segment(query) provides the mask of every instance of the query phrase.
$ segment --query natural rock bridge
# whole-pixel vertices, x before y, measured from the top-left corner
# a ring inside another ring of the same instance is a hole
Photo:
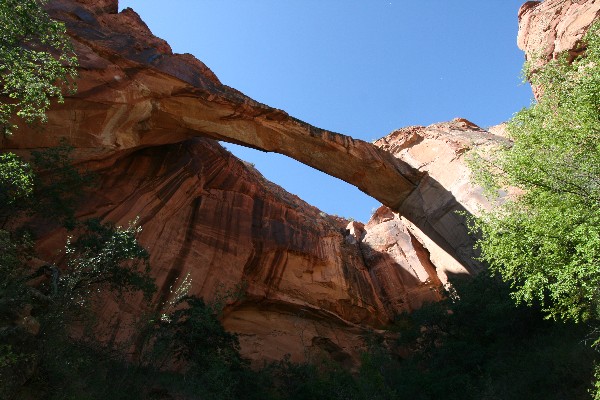
[[[472,258],[472,243],[462,222],[440,223],[441,217],[452,214],[462,207],[447,190],[430,177],[384,150],[370,143],[318,128],[290,116],[283,111],[264,105],[225,85],[201,62],[189,54],[173,54],[169,45],[165,41],[154,36],[136,13],[129,9],[118,13],[117,1],[96,1],[50,1],[49,10],[56,18],[65,21],[79,60],[78,92],[50,110],[43,134],[30,131],[37,128],[24,128],[3,143],[3,148],[28,150],[58,145],[63,136],[75,147],[75,159],[93,169],[98,169],[139,149],[181,142],[192,137],[205,137],[238,144],[269,152],[281,153],[330,175],[348,182],[410,220],[445,251],[465,265],[478,269]]]
[[[243,355],[255,360],[278,360],[290,353],[295,361],[302,361],[309,350],[357,361],[365,333],[390,321],[395,315],[416,309],[425,302],[440,300],[439,288],[449,276],[476,271],[480,267],[473,259],[473,243],[460,216],[455,211],[487,206],[478,188],[471,184],[463,155],[466,147],[492,145],[503,139],[462,120],[428,126],[403,128],[372,144],[313,127],[281,111],[259,103],[221,83],[207,67],[191,55],[174,55],[166,42],[155,37],[131,9],[118,13],[118,0],[52,0],[48,6],[53,15],[67,24],[80,62],[77,94],[54,106],[48,114],[49,122],[41,128],[21,127],[14,136],[1,138],[1,149],[21,152],[58,145],[65,136],[74,147],[78,163],[97,172],[99,182],[77,208],[80,217],[96,216],[121,225],[140,217],[139,223],[145,228],[138,239],[151,251],[151,274],[160,289],[150,305],[138,297],[121,304],[107,299],[99,308],[102,317],[111,322],[108,337],[128,341],[134,334],[131,323],[149,306],[160,307],[180,278],[193,280],[192,294],[211,300],[224,288],[248,283],[245,300],[230,305],[222,320],[225,328],[239,334]],[[283,154],[350,183],[402,215],[380,207],[367,225],[331,217],[269,182],[214,142],[200,137],[216,139]],[[561,1],[527,2],[519,14],[521,27],[519,43],[528,54],[542,54],[535,49],[549,43],[543,54],[550,57],[556,49],[571,48],[600,9],[598,2]],[[56,250],[64,246],[65,231],[41,224],[36,227],[40,254],[56,258]]]
[[[281,153],[353,185],[396,211],[419,182],[422,173],[367,142],[317,128],[290,116],[285,112],[259,103],[220,82],[206,66],[189,54],[173,54],[167,43],[153,36],[136,14],[130,11],[119,13],[90,15],[89,8],[73,7],[73,3],[54,2],[51,6],[53,14],[65,22],[74,41],[80,64],[78,93],[50,113],[44,141],[79,132],[75,148],[87,150],[78,154],[84,159],[99,159],[106,155],[137,148],[178,142],[190,137],[201,136],[239,144],[264,151]],[[38,134],[33,143],[18,143],[19,147],[43,147]],[[100,2],[98,11],[113,7]],[[65,120],[70,121],[65,132]]]

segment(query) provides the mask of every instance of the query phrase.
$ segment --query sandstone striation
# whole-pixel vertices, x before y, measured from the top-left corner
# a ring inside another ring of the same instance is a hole
[[[51,13],[66,23],[80,62],[77,94],[67,97],[64,105],[55,105],[48,114],[48,123],[42,127],[22,127],[15,136],[3,139],[2,147],[26,154],[31,150],[56,145],[64,137],[74,146],[78,165],[96,172],[100,184],[81,205],[77,214],[83,218],[95,216],[124,226],[137,218],[144,229],[139,241],[151,251],[151,272],[160,290],[149,306],[139,298],[130,298],[126,304],[106,298],[100,309],[107,326],[106,339],[126,340],[134,335],[134,320],[145,309],[166,307],[177,286],[184,280],[191,284],[189,292],[211,301],[240,286],[244,287],[243,298],[229,303],[223,321],[226,328],[239,333],[244,355],[254,359],[277,360],[290,353],[295,362],[326,356],[349,366],[356,364],[365,332],[385,325],[397,314],[439,298],[440,282],[424,248],[404,226],[389,226],[385,244],[363,227],[347,227],[348,222],[329,216],[263,179],[259,173],[224,150],[214,139],[226,140],[269,151],[281,152],[353,184],[395,208],[415,189],[423,173],[379,147],[312,126],[255,101],[226,86],[201,62],[190,55],[174,55],[166,42],[152,35],[138,15],[130,9],[118,13],[116,1],[59,0],[49,3]],[[65,231],[39,228],[41,250],[49,259],[64,244]],[[394,244],[400,234],[403,243]]]
[[[382,306],[379,293],[372,283],[369,270],[363,263],[358,244],[348,245],[344,221],[330,217],[266,180],[251,166],[237,159],[213,140],[197,138],[175,144],[151,147],[133,152],[124,157],[114,157],[109,164],[96,171],[101,178],[100,186],[80,210],[81,215],[94,215],[123,225],[139,216],[143,231],[139,239],[150,251],[152,268],[159,290],[154,302],[159,307],[169,300],[173,291],[185,278],[191,285],[190,292],[211,301],[240,285],[244,286],[243,298],[230,304],[225,313],[224,323],[227,328],[239,333],[244,352],[248,357],[277,360],[289,352],[297,362],[318,351],[324,342],[331,342],[338,359],[357,360],[361,335],[368,326],[377,327],[388,321],[391,316]],[[140,299],[131,299],[126,308],[109,300],[102,308],[106,318],[112,320],[113,338],[131,336],[129,324],[143,306]],[[61,232],[53,232],[42,240],[42,247],[51,248],[62,240]]]
[[[366,226],[327,215],[264,179],[252,166],[237,159],[212,140],[197,138],[175,144],[151,147],[106,160],[96,172],[101,179],[99,186],[80,208],[79,216],[96,216],[124,225],[138,217],[143,230],[139,240],[150,250],[152,271],[160,290],[152,303],[161,308],[170,298],[174,289],[185,279],[191,284],[190,292],[211,301],[235,287],[244,286],[244,297],[229,303],[223,321],[226,328],[239,334],[244,354],[253,359],[277,360],[290,353],[294,361],[310,360],[316,357],[328,356],[349,366],[354,364],[363,348],[362,337],[370,329],[381,327],[396,315],[420,307],[423,302],[438,300],[442,283],[428,251],[436,246],[417,230],[404,218],[382,206]],[[124,340],[131,336],[131,324],[144,306],[141,298],[130,299],[126,305],[107,299],[100,309],[111,327],[106,337]],[[53,252],[64,240],[64,232],[53,231],[41,238],[40,246]],[[455,269],[455,273],[466,273],[465,269],[448,257]]]

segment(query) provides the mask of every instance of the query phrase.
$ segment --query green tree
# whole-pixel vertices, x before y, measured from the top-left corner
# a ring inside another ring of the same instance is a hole
[[[512,286],[514,299],[529,304],[539,302],[551,318],[578,321],[598,319],[600,294],[600,24],[594,24],[584,39],[587,44],[587,54],[570,63],[563,57],[527,74],[533,85],[540,88],[541,95],[534,105],[517,113],[509,124],[508,131],[513,144],[500,150],[484,169],[487,180],[498,184],[515,186],[523,190],[523,194],[494,211],[483,215],[474,225],[483,233],[479,244],[483,259]]]
[[[70,41],[67,36],[64,24],[53,20],[43,8],[47,0],[0,0],[0,94],[3,98],[0,102],[0,126],[6,135],[17,127],[11,120],[16,116],[29,123],[36,121],[46,121],[45,113],[49,106],[52,98],[63,101],[63,88],[73,86],[72,80],[75,76],[76,58]]]
[[[23,205],[28,202],[32,194],[34,185],[34,174],[30,165],[14,154],[10,153],[0,154],[0,205],[0,228],[4,228],[7,222],[16,214],[23,210]]]
[[[25,383],[38,373],[51,377],[53,384],[46,387],[46,391],[65,391],[73,379],[82,381],[87,373],[80,370],[84,361],[91,365],[89,355],[81,352],[82,344],[70,338],[68,328],[74,320],[80,324],[88,319],[90,306],[96,293],[101,292],[105,295],[142,291],[148,299],[156,289],[154,283],[148,274],[148,253],[137,241],[136,237],[141,229],[133,225],[123,228],[93,220],[75,223],[72,235],[56,264],[47,263],[36,270],[31,265],[39,262],[34,247],[33,235],[27,232],[27,225],[19,227],[20,215],[30,216],[33,221],[49,223],[59,226],[61,214],[49,213],[38,205],[55,206],[66,215],[74,215],[69,202],[71,194],[56,181],[38,178],[30,165],[12,154],[0,156],[0,194],[4,200],[0,205],[0,215],[5,216],[0,232],[0,398],[13,398]],[[64,175],[69,176],[67,188],[74,182],[84,181],[76,176],[76,170],[70,165],[69,158],[53,157],[57,149],[51,149],[48,154],[37,156],[45,161],[44,165],[52,170],[64,168]],[[52,159],[58,163],[53,168]],[[86,357],[74,357],[75,353]]]

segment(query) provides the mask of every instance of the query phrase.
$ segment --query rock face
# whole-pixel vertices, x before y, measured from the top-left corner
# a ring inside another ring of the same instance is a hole
[[[591,24],[600,14],[600,2],[592,0],[585,1],[569,0],[547,0],[542,2],[538,1],[527,1],[518,12],[519,22],[518,45],[525,53],[527,60],[534,60],[540,58],[541,62],[556,58],[561,52],[568,52],[571,60],[583,52],[585,48],[581,43],[581,39]]]
[[[561,54],[566,53],[569,62],[584,53],[586,49],[582,39],[592,22],[597,19],[600,14],[600,2],[593,0],[578,1],[574,0],[547,0],[542,2],[538,1],[529,1],[523,5],[519,11],[519,24],[518,45],[525,53],[526,60],[530,61],[534,69],[539,68],[549,61],[556,58]],[[539,88],[533,86],[534,97],[539,98],[540,93]]]
[[[467,273],[479,271],[482,267],[475,261],[474,238],[469,236],[464,215],[472,214],[476,215],[483,210],[489,210],[493,205],[482,195],[482,189],[471,182],[471,172],[465,157],[468,149],[476,146],[480,148],[494,146],[507,141],[503,137],[491,133],[464,119],[456,119],[450,122],[435,124],[427,127],[417,126],[402,128],[374,143],[419,170],[425,173],[424,178],[406,201],[402,214],[404,220],[413,231],[418,231],[417,237],[428,248],[433,261],[438,268],[437,273],[446,284],[446,267],[450,273]]]
[[[173,290],[185,279],[191,284],[190,292],[210,301],[240,285],[244,285],[244,297],[227,306],[223,322],[226,328],[239,334],[244,355],[254,359],[277,360],[290,353],[294,362],[327,356],[352,367],[363,347],[361,336],[371,329],[381,327],[397,314],[419,308],[423,302],[440,299],[441,282],[427,247],[434,248],[419,231],[403,218],[383,206],[366,226],[329,216],[266,180],[251,166],[237,159],[211,139],[197,138],[175,144],[150,147],[105,160],[96,173],[102,178],[99,186],[80,208],[80,216],[97,216],[123,225],[139,216],[143,230],[139,240],[150,250],[152,271],[160,290],[152,303],[158,308],[171,298]],[[132,335],[130,323],[144,306],[138,298],[123,304],[114,303],[108,298],[101,308],[105,319],[112,323],[108,337],[125,339]],[[50,252],[64,241],[64,233],[55,230],[41,240],[40,245]],[[457,273],[466,273],[466,269],[449,257]]]
[[[226,306],[223,323],[227,329],[239,333],[243,354],[255,360],[277,360],[289,353],[296,362],[327,356],[349,366],[354,365],[363,346],[361,334],[381,327],[399,313],[419,308],[424,302],[438,300],[450,275],[472,273],[482,268],[473,259],[473,239],[467,235],[463,218],[454,211],[476,213],[478,209],[491,207],[472,183],[464,158],[467,147],[492,145],[506,140],[462,119],[432,126],[403,128],[372,144],[316,128],[256,101],[225,85],[201,62],[188,54],[174,55],[166,42],[156,37],[130,8],[119,13],[116,0],[55,0],[48,5],[52,14],[66,23],[80,60],[78,93],[50,110],[43,132],[23,127],[9,140],[3,137],[2,148],[26,153],[33,149],[55,145],[65,136],[76,149],[77,163],[98,173],[100,185],[80,206],[79,217],[96,216],[123,225],[137,217],[144,229],[139,240],[150,250],[152,272],[160,288],[150,307],[161,308],[184,279],[191,283],[190,293],[212,300],[242,284],[244,296]],[[233,157],[215,141],[224,140],[264,150],[282,153],[355,185],[384,204],[366,225],[329,216],[264,179],[252,166]],[[135,297],[124,304],[105,299],[102,316],[111,322],[111,339],[132,336],[130,321],[146,306]],[[63,245],[65,236],[62,231],[49,231],[40,239],[40,247],[50,253]],[[521,22],[528,18],[531,31],[536,23],[531,5],[521,13]]]
[[[64,135],[76,149],[77,162],[99,175],[101,184],[79,208],[80,217],[96,216],[123,225],[137,217],[144,229],[139,240],[151,251],[152,274],[160,287],[152,307],[161,307],[184,278],[191,284],[190,292],[211,300],[244,283],[244,298],[228,305],[223,322],[228,329],[239,333],[244,354],[254,359],[279,359],[288,353],[298,362],[324,354],[345,364],[357,361],[365,329],[379,328],[396,315],[440,298],[441,281],[429,256],[435,243],[405,219],[387,209],[381,209],[367,226],[330,217],[263,179],[259,173],[224,150],[214,139],[226,140],[266,150],[281,152],[350,182],[397,209],[420,185],[425,173],[387,151],[369,143],[319,129],[288,116],[285,112],[260,104],[221,83],[209,69],[190,55],[173,55],[167,43],[153,35],[132,9],[117,13],[116,2],[52,1],[49,7],[54,16],[66,22],[80,60],[78,93],[51,110],[43,133],[23,126],[15,136],[4,142],[3,148],[23,151],[55,145]],[[131,336],[130,320],[144,307],[141,299],[131,299],[126,305],[113,303],[108,298],[102,308],[104,317],[111,322],[110,338]],[[63,231],[46,232],[39,245],[50,253],[64,243]]]
[[[320,344],[335,341],[335,357],[351,360],[356,359],[360,343],[359,334],[368,326],[380,326],[391,317],[382,306],[378,289],[373,285],[368,268],[363,263],[358,244],[347,244],[345,222],[328,216],[266,180],[249,165],[237,159],[212,140],[197,138],[174,144],[141,149],[123,157],[117,157],[96,172],[103,178],[97,192],[87,200],[80,212],[124,224],[138,216],[144,229],[139,240],[150,250],[152,271],[160,289],[154,303],[159,305],[170,299],[171,291],[185,278],[191,285],[190,292],[211,300],[241,284],[245,285],[243,298],[226,308],[224,323],[227,328],[239,333],[245,354],[254,358],[279,359],[289,352],[298,361],[318,350]],[[138,310],[142,306],[131,301],[126,310],[108,302],[103,308],[105,313],[115,314],[114,335],[128,336],[126,314]],[[45,243],[58,243],[60,232],[47,236]]]

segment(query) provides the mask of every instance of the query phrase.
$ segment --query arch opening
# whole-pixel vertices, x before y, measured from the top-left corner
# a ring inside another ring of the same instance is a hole
[[[276,153],[267,153],[236,144],[221,142],[221,145],[231,152],[237,157],[251,164],[268,180],[282,187],[289,192],[298,196],[303,200],[329,214],[359,221],[365,223],[369,220],[374,210],[381,205],[379,201],[362,192],[356,187],[340,179],[331,176],[299,162],[289,157]]]

